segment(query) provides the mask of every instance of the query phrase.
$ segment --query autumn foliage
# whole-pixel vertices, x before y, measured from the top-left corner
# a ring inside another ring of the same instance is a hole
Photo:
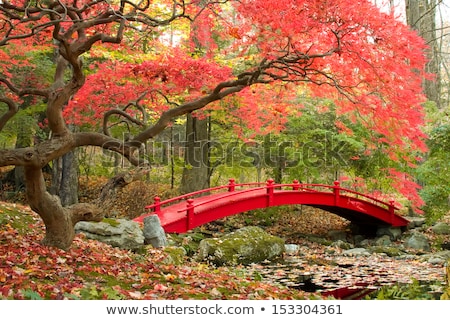
[[[134,253],[127,250],[118,249],[97,241],[89,240],[79,234],[75,239],[72,248],[68,251],[42,246],[39,242],[44,227],[39,217],[27,207],[0,203],[1,217],[7,217],[11,220],[0,219],[0,257],[2,257],[2,268],[0,268],[0,297],[4,299],[46,299],[57,300],[68,299],[72,300],[101,299],[117,300],[193,299],[303,299],[310,295],[302,291],[292,290],[273,284],[256,281],[247,276],[240,276],[225,268],[215,269],[208,265],[185,261],[181,266],[170,262],[168,254],[148,246],[139,253]]]
[[[192,1],[188,3],[164,0],[134,3],[129,1],[51,1],[3,0],[0,5],[0,130],[16,115],[25,98],[32,97],[46,106],[46,119],[43,123],[52,133],[50,139],[25,149],[0,150],[0,166],[24,166],[26,174],[28,198],[32,207],[43,219],[47,226],[46,244],[67,248],[71,241],[71,224],[81,219],[98,220],[100,213],[91,207],[63,208],[46,193],[41,170],[44,165],[81,146],[95,146],[119,153],[135,165],[141,165],[137,148],[160,133],[177,118],[186,114],[225,110],[229,119],[241,119],[253,132],[262,134],[282,130],[288,116],[301,113],[303,96],[329,99],[336,105],[338,115],[364,125],[372,134],[364,139],[368,152],[381,148],[392,159],[400,161],[407,167],[415,165],[417,153],[425,151],[422,104],[425,100],[421,87],[424,71],[424,41],[392,14],[384,13],[370,1],[334,0],[294,0]],[[54,66],[48,70],[49,74],[38,77],[34,72],[39,65],[29,64],[29,55],[38,52],[54,55]],[[128,141],[114,135],[110,129],[118,123],[137,127]],[[416,207],[420,206],[416,185],[401,189]],[[393,186],[403,186],[410,176],[392,171]],[[342,121],[336,124],[344,132],[353,133]],[[73,132],[66,124],[74,124],[83,130]],[[27,72],[18,74],[19,68],[26,68]],[[242,135],[242,128],[235,126],[237,133]],[[56,207],[56,211],[48,212],[48,207]]]

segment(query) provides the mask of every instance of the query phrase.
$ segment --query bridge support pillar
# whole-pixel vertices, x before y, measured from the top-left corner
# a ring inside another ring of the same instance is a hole
[[[187,224],[187,230],[189,230],[193,228],[194,224],[194,201],[193,199],[189,199],[188,198],[186,207],[187,215],[187,220],[186,218]]]
[[[228,190],[230,192],[236,191],[235,190],[235,179],[231,179],[233,178],[229,179]]]
[[[394,200],[390,200],[389,203],[389,211],[391,222],[391,224],[394,220],[395,210],[395,202]]]
[[[267,187],[268,202],[268,206],[273,206],[274,190],[274,181],[273,179],[269,179],[268,181],[267,179],[266,189]]]
[[[160,201],[160,197],[159,196],[155,196],[157,197],[154,197],[154,203],[153,212],[157,214],[161,211]]]
[[[334,195],[334,202],[335,206],[339,206],[338,205],[340,201],[340,182],[335,180],[333,189]]]

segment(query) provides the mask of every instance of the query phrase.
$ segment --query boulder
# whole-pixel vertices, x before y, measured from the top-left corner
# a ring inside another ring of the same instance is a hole
[[[285,250],[286,254],[290,255],[294,255],[298,254],[300,247],[299,245],[295,244],[285,244]]]
[[[434,259],[439,259],[445,261],[450,260],[450,250],[445,250],[443,251],[438,251],[433,253],[425,254],[422,256],[425,260]]]
[[[431,228],[434,233],[436,234],[445,235],[449,235],[450,233],[450,225],[446,223],[442,222],[438,222]]]
[[[200,243],[197,256],[199,260],[208,261],[216,265],[246,265],[273,259],[282,255],[285,250],[285,244],[284,239],[268,234],[262,228],[250,226],[252,227],[245,227],[219,238],[203,239]]]
[[[373,246],[367,249],[372,253],[383,254],[384,254],[390,257],[399,257],[406,254],[400,249],[400,248],[392,246]]]
[[[445,263],[447,261],[442,258],[438,257],[432,257],[428,260],[428,264],[429,263],[433,265],[442,265],[442,267]]]
[[[388,235],[383,235],[375,240],[375,245],[378,246],[387,246],[392,244],[391,239],[392,238]]]
[[[185,261],[187,254],[186,250],[182,247],[179,247],[167,246],[163,248],[163,253],[164,251],[167,255],[163,262],[166,264],[175,265],[182,265]]]
[[[381,227],[377,229],[376,235],[379,237],[385,236],[385,235],[389,236],[390,240],[394,241],[400,239],[402,234],[401,228],[395,227]]]
[[[426,220],[425,218],[419,217],[407,217],[408,221],[409,219],[408,229],[411,229],[421,227],[425,224]]]
[[[88,222],[84,221],[78,222],[75,226],[75,231],[81,233],[85,234],[87,238],[103,242],[115,247],[126,249],[134,249],[144,245],[144,238],[143,233],[138,223],[136,222],[124,219],[113,219],[109,218],[99,222]]]
[[[333,247],[338,248],[346,250],[354,248],[355,247],[351,244],[345,241],[339,240],[337,240],[330,245]]]
[[[354,248],[352,249],[346,250],[341,253],[345,256],[370,256],[371,254],[367,249],[363,248]]]
[[[407,240],[406,238],[405,247],[407,248],[422,251],[431,251],[431,247],[428,238],[424,235],[420,233],[414,232]]]
[[[161,225],[160,218],[156,215],[151,215],[143,219],[144,226],[143,229],[143,233],[145,240],[144,239],[145,244],[151,244],[154,248],[159,248],[167,246],[168,244],[165,232]]]
[[[339,240],[343,241],[347,241],[347,233],[343,230],[330,230],[329,232],[328,230],[327,237],[329,238],[333,241],[339,241]]]
[[[429,263],[433,265],[438,265],[445,266],[445,265],[450,259],[450,251],[448,250],[443,250],[445,251],[440,251],[424,254],[421,256],[421,260]]]

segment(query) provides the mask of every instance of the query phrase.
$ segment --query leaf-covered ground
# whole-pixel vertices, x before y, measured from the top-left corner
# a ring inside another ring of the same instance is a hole
[[[167,256],[159,250],[148,248],[139,254],[121,250],[99,242],[86,239],[81,236],[77,236],[71,249],[67,251],[46,247],[39,244],[44,234],[44,227],[37,215],[26,206],[0,202],[0,299],[300,299],[309,298],[310,295],[297,290],[290,290],[277,285],[251,280],[241,269],[213,268],[205,264],[188,263],[178,266],[165,262]]]
[[[138,253],[118,249],[102,243],[77,236],[71,249],[66,252],[38,244],[44,235],[44,227],[39,217],[26,206],[9,202],[0,202],[0,299],[306,299],[316,297],[297,289],[290,289],[277,285],[278,278],[285,276],[283,267],[273,266],[276,275],[266,275],[267,268],[259,266],[248,268],[215,268],[206,264],[184,261],[181,266],[168,263],[166,254],[149,246]],[[384,256],[350,257],[342,256],[337,248],[331,251],[328,246],[305,240],[305,235],[323,236],[330,230],[348,228],[348,221],[317,209],[299,206],[286,208],[280,217],[279,211],[273,208],[263,211],[237,215],[200,227],[198,231],[208,234],[220,234],[230,232],[246,225],[262,225],[269,233],[284,237],[287,243],[296,243],[300,246],[301,256],[295,259],[303,265],[299,273],[314,273],[316,284],[333,283],[350,285],[362,279],[366,281],[372,277],[374,282],[406,282],[413,278],[441,282],[444,278],[444,268],[413,259],[397,259]],[[170,197],[170,188],[150,187],[142,182],[136,182],[125,187],[117,196],[114,203],[105,204],[112,217],[132,218],[143,213],[141,208],[150,203],[156,194],[165,198]],[[105,180],[92,179],[81,185],[80,200],[89,202],[98,195]],[[435,243],[443,240],[430,233],[428,237]],[[444,222],[450,223],[449,214]],[[265,276],[261,280],[254,274]],[[288,277],[293,275],[290,269]]]

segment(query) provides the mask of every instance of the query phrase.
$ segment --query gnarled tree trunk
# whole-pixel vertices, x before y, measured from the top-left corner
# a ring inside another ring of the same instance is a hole
[[[43,220],[46,228],[46,234],[43,240],[43,244],[59,248],[65,250],[70,247],[75,235],[74,227],[77,222],[82,221],[100,221],[103,217],[103,213],[97,206],[86,203],[71,205],[73,206],[63,207],[59,198],[47,192],[45,181],[41,168],[26,166],[25,169],[26,193],[31,209],[38,213]]]

